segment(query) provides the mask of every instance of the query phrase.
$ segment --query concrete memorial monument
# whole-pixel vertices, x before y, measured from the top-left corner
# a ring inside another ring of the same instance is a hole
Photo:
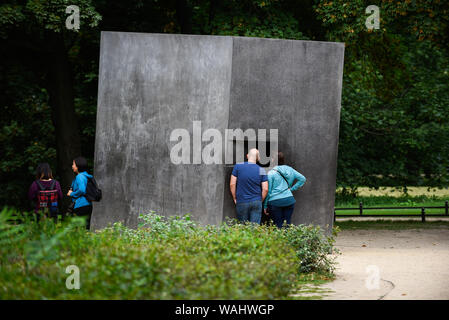
[[[189,213],[193,219],[204,224],[220,224],[227,217],[235,217],[235,208],[229,190],[229,180],[233,163],[239,160],[234,151],[253,146],[261,147],[267,141],[267,152],[283,151],[288,163],[307,178],[306,184],[294,193],[297,203],[292,219],[293,224],[312,223],[329,229],[333,223],[333,216],[344,50],[343,43],[218,36],[102,32],[101,39],[98,101],[94,173],[103,193],[103,200],[94,206],[92,226],[95,230],[116,221],[121,221],[132,227],[136,226],[138,215],[153,210],[159,214],[169,216]],[[235,129],[242,129],[245,138],[237,137]]]

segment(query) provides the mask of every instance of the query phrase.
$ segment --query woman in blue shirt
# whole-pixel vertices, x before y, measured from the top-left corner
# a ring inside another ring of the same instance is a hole
[[[86,227],[89,231],[90,227],[90,222],[92,211],[92,203],[85,198],[87,183],[89,178],[93,176],[87,173],[87,162],[85,158],[81,157],[77,157],[77,158],[73,160],[72,169],[76,176],[72,182],[71,187],[67,195],[71,197],[74,204],[74,214],[77,216],[87,216],[87,223]]]
[[[270,213],[277,227],[281,228],[286,220],[286,225],[291,224],[291,218],[296,201],[293,196],[292,192],[303,186],[307,179],[301,174],[289,166],[284,164],[284,156],[282,152],[278,152],[278,165],[268,172],[268,194],[264,201],[264,213],[266,214]],[[293,185],[294,180],[298,181]]]

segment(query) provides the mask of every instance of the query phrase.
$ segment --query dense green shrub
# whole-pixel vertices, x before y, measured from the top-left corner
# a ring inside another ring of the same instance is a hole
[[[0,299],[283,299],[288,298],[301,272],[318,271],[333,271],[333,261],[328,255],[332,247],[333,238],[326,238],[318,227],[308,226],[295,226],[282,230],[272,227],[239,224],[231,221],[220,226],[201,226],[192,221],[188,216],[167,218],[152,213],[141,216],[142,223],[135,229],[128,228],[119,223],[97,232],[85,232],[82,218],[72,218],[63,222],[44,219],[38,223],[26,215],[19,215],[20,223],[5,209],[0,216]],[[68,275],[65,271],[68,265],[75,265],[80,269],[80,290],[68,290],[65,285]]]
[[[332,253],[338,253],[338,250],[332,247],[335,241],[335,237],[323,237],[321,230],[317,227],[311,225],[307,226],[303,226],[296,227],[295,225],[285,229],[281,234],[292,248],[294,248],[296,256],[299,262],[299,273],[318,272],[333,273],[334,269],[333,258]],[[337,229],[334,229],[334,236],[336,235]]]

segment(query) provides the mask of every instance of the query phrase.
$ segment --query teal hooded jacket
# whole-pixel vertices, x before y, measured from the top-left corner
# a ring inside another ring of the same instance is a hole
[[[294,169],[287,165],[281,165],[275,167],[269,171],[268,176],[268,193],[264,201],[264,208],[267,208],[268,202],[272,201],[286,198],[293,197],[292,191],[294,191],[303,186],[306,181],[305,177]],[[288,184],[280,174],[281,173],[288,180]],[[293,182],[296,180],[298,181],[293,185]],[[276,172],[275,170],[279,171],[280,173]]]

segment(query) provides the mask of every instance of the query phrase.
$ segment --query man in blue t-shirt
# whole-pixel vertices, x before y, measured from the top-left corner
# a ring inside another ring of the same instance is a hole
[[[231,194],[236,205],[237,219],[243,222],[248,221],[260,224],[262,209],[262,204],[268,192],[268,182],[265,170],[256,163],[259,159],[259,151],[256,149],[251,149],[247,155],[248,162],[236,164],[233,169],[230,181]]]

